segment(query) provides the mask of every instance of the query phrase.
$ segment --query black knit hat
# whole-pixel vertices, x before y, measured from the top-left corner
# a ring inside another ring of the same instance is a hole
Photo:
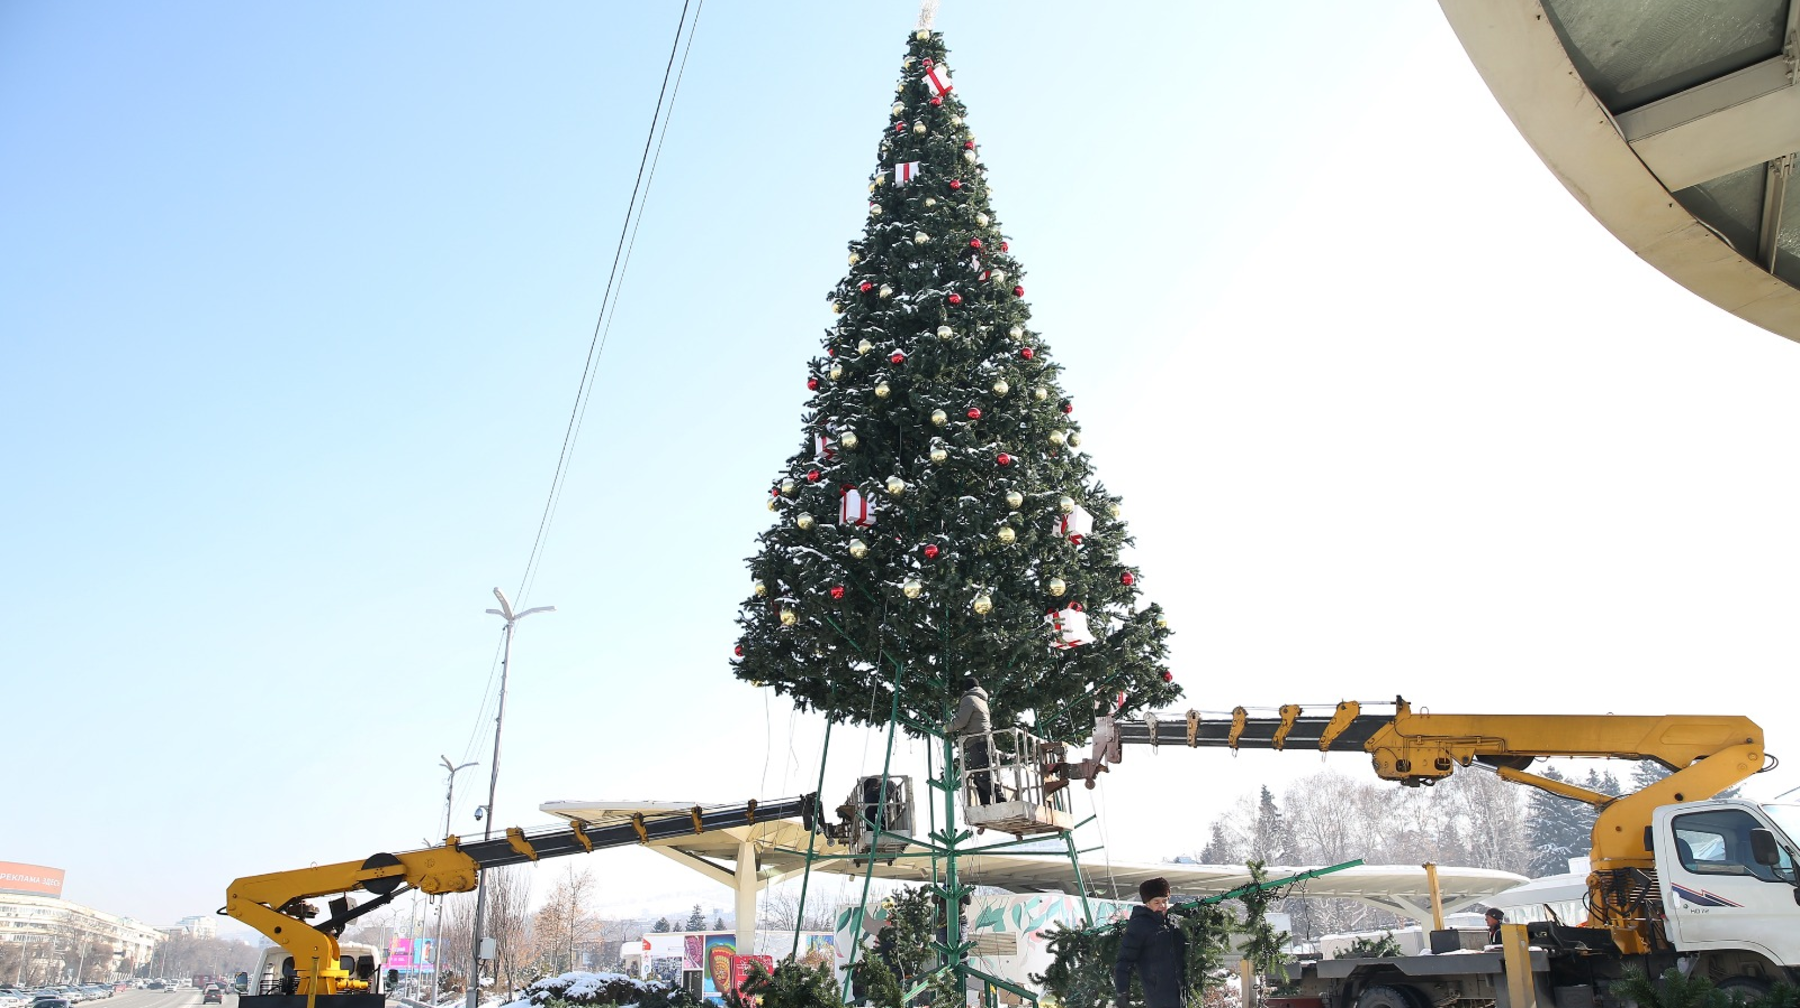
[[[1139,890],[1141,901],[1147,903],[1152,899],[1170,896],[1170,886],[1167,880],[1161,877],[1155,877],[1140,883]]]

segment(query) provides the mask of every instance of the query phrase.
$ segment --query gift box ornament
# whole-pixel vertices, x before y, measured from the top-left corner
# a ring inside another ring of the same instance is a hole
[[[875,520],[876,508],[875,502],[853,485],[846,484],[842,488],[839,525],[865,527],[872,526]]]
[[[1051,624],[1053,632],[1052,647],[1058,649],[1071,649],[1084,644],[1093,643],[1095,639],[1090,632],[1086,615],[1079,603],[1071,603],[1068,607],[1061,609],[1053,609],[1046,616],[1046,621]]]
[[[1087,535],[1091,534],[1093,529],[1093,518],[1082,506],[1077,505],[1069,513],[1056,515],[1054,530],[1056,535],[1068,540],[1073,544],[1079,546]]]

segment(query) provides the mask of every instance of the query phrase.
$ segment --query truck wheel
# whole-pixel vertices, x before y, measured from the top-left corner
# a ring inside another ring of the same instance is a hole
[[[1374,985],[1365,989],[1357,998],[1355,1008],[1422,1008],[1425,999],[1404,987],[1384,985]]]
[[[1727,993],[1728,997],[1733,992],[1740,992],[1750,999],[1757,999],[1767,994],[1770,990],[1771,985],[1767,981],[1754,977],[1740,975],[1727,978],[1716,984],[1716,989]]]

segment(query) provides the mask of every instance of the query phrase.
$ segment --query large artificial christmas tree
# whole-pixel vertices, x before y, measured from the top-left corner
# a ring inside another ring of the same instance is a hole
[[[926,735],[953,710],[964,676],[976,676],[989,692],[995,728],[1026,723],[1040,737],[1079,742],[1093,730],[1096,707],[1135,709],[1167,706],[1181,694],[1165,664],[1167,625],[1158,605],[1139,605],[1141,573],[1119,559],[1129,541],[1116,499],[1096,479],[1046,340],[1031,326],[1021,268],[993,210],[976,140],[951,79],[941,34],[922,29],[912,34],[870,184],[867,227],[850,246],[850,270],[829,298],[837,319],[803,377],[809,390],[804,441],[771,487],[770,508],[779,515],[752,561],[753,591],[742,607],[736,674],[839,721],[883,724],[897,708],[901,727]]]

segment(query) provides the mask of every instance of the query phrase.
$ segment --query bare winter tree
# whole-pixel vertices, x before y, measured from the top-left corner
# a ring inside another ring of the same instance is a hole
[[[495,938],[497,947],[494,975],[497,985],[503,978],[509,1001],[513,1000],[511,993],[519,988],[522,975],[521,968],[531,960],[530,915],[529,910],[531,877],[526,865],[487,870],[484,884],[490,886],[487,902],[485,928],[488,935]]]
[[[582,967],[577,952],[598,942],[602,931],[602,921],[589,909],[598,889],[595,881],[586,869],[577,870],[573,864],[566,864],[549,898],[537,912],[534,920],[535,958],[549,974],[566,972]]]
[[[759,900],[757,924],[759,929],[772,932],[789,931],[833,931],[839,906],[854,901],[855,896],[847,892],[841,880],[831,880],[822,873],[815,874],[807,889],[803,920],[801,914],[799,886],[770,887]]]

